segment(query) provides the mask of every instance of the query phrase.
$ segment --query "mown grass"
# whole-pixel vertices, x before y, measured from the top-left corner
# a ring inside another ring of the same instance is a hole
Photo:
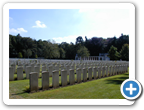
[[[12,99],[50,99],[123,99],[125,98],[121,95],[120,88],[121,85],[124,80],[129,78],[129,73],[124,73],[126,74],[114,75],[116,76],[107,77],[99,79],[94,79],[90,81],[84,82],[77,84],[73,85],[69,85],[65,87],[60,86],[59,88],[54,89],[50,88],[49,90],[44,90],[46,91],[39,90],[39,91],[34,93],[30,93],[27,91],[29,87],[29,81],[28,79],[22,80],[9,81],[9,98]],[[38,85],[41,90],[42,85],[42,82],[40,77],[38,80]],[[52,84],[52,80],[51,76],[49,82],[51,87]],[[59,76],[59,82],[61,85],[61,76]],[[75,75],[75,81],[76,79],[76,73]],[[67,78],[69,79],[69,75]]]

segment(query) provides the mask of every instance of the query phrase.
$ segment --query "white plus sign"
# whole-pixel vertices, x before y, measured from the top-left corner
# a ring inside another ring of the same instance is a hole
[[[126,88],[127,92],[129,90],[130,91],[130,95],[131,95],[134,93],[132,92],[137,90],[137,88],[135,88],[131,87],[134,85],[130,84],[130,88]]]

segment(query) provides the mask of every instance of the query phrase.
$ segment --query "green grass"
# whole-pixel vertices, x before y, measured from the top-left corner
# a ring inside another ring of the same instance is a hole
[[[49,90],[44,90],[46,91],[39,90],[39,91],[34,93],[30,93],[26,91],[29,87],[29,81],[28,79],[22,80],[9,81],[9,98],[12,99],[50,99],[123,99],[125,98],[121,95],[120,88],[121,85],[124,80],[129,78],[129,74],[127,73],[124,74],[116,75],[115,76],[107,77],[99,79],[94,80],[94,79],[90,81],[84,82],[77,84],[73,85],[69,85],[65,87],[60,86],[59,88],[54,89],[50,88]],[[39,88],[41,88],[42,84],[41,78],[39,78],[38,81],[39,81],[38,86],[39,84]],[[50,87],[52,84],[52,79],[50,76]],[[61,83],[61,76],[59,76],[59,83]],[[75,81],[76,79],[76,73],[75,75]],[[69,78],[69,77],[70,76],[66,77]]]

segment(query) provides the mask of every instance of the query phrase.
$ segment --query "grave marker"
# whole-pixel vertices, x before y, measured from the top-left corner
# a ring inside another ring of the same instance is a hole
[[[55,88],[59,86],[59,71],[56,71],[56,70],[52,72],[52,84],[53,88]]]
[[[31,71],[32,73],[31,69],[31,66],[26,66],[26,79],[29,79],[29,75]]]
[[[14,68],[13,67],[9,67],[9,81],[13,81],[14,79]]]
[[[75,83],[75,80],[74,69],[70,69],[69,72],[70,72],[69,76],[69,80],[70,84],[71,85]]]
[[[24,67],[21,66],[17,67],[17,80],[23,80],[23,68]]]
[[[29,75],[29,80],[30,78],[29,82],[30,80],[30,91],[32,92],[33,91],[37,91],[38,89],[38,73],[36,72],[31,72]]]
[[[44,90],[49,88],[49,72],[47,71],[42,71],[42,89]]]
[[[66,86],[67,84],[67,71],[66,70],[62,70],[61,73],[61,82],[62,86]]]
[[[81,81],[81,69],[78,68],[76,72],[77,76],[77,83],[80,83]]]
[[[95,67],[93,67],[93,76],[95,80],[97,76],[97,68]]]
[[[92,68],[90,66],[88,69],[88,76],[89,80],[92,80]]]

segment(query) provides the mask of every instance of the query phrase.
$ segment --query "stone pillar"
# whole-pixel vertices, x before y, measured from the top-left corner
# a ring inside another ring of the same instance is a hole
[[[124,73],[124,65],[122,65],[122,73]]]
[[[46,71],[46,66],[42,66],[42,71]]]
[[[27,71],[26,67],[30,65],[26,64],[25,63],[24,68],[26,74],[26,69]]]
[[[109,67],[105,66],[106,74],[107,77],[108,75],[108,68]]]
[[[62,70],[61,73],[61,82],[62,86],[66,86],[67,84],[67,71],[66,70]]]
[[[11,66],[13,69],[13,73],[15,73],[16,69],[16,65],[14,64],[11,65]]]
[[[89,80],[92,80],[92,68],[90,68],[92,67],[88,68],[88,76]]]
[[[128,72],[129,63],[128,65],[127,63],[126,68],[126,72]]]
[[[102,66],[102,76],[105,77],[105,68],[106,67]]]
[[[67,74],[68,75],[69,75],[69,71],[70,67],[69,65],[66,66]]]
[[[71,64],[70,69],[74,69],[74,65],[72,65]]]
[[[83,80],[84,82],[87,81],[87,69],[85,68],[83,68]]]
[[[101,68],[100,67],[96,68],[98,69],[98,78],[101,78]]]
[[[117,70],[117,65],[113,65],[113,68],[112,75],[115,75],[115,73]]]
[[[80,83],[81,81],[81,69],[78,68],[76,72],[77,76],[77,83]]]
[[[9,81],[13,81],[14,79],[14,68],[13,67],[9,67]]]
[[[34,64],[31,64],[31,71],[34,72]]]
[[[124,63],[122,66],[122,71],[124,74]]]
[[[64,70],[64,66],[61,66],[61,70]]]
[[[95,80],[97,76],[97,68],[95,67],[93,67],[93,74]]]
[[[23,68],[24,67],[21,66],[17,67],[17,80],[23,80]]]
[[[34,66],[39,66],[40,68],[40,64],[38,63]]]
[[[42,71],[42,89],[45,90],[49,88],[49,72],[47,71]]]
[[[117,65],[117,70],[115,71],[118,71],[114,73],[117,74],[115,73],[120,74],[120,65]]]
[[[55,65],[55,70],[58,71],[59,71],[59,65],[57,65],[56,67]]]
[[[37,91],[38,89],[38,73],[34,72],[31,72],[29,75],[29,80],[30,78],[29,82],[30,80],[30,91],[32,92],[33,91]]]
[[[112,64],[111,69],[111,77],[113,74],[114,70],[114,66]]]
[[[114,66],[111,66],[111,75],[112,77],[113,73]]]
[[[49,76],[52,77],[52,75],[53,67],[51,66],[50,65],[48,70],[49,72]]]
[[[115,72],[114,73],[115,75],[119,74],[119,65],[116,65],[115,68]]]
[[[53,88],[59,87],[59,71],[53,71],[52,74],[52,84]]]
[[[111,66],[109,66],[109,77],[111,74]]]
[[[70,69],[69,72],[70,72],[69,76],[69,80],[70,84],[71,85],[75,83],[75,80],[74,69]]]
[[[31,66],[26,66],[26,79],[29,79],[29,75],[31,71],[32,73],[31,69]]]
[[[34,72],[38,73],[38,79],[40,76],[40,67],[38,66],[34,66]]]

